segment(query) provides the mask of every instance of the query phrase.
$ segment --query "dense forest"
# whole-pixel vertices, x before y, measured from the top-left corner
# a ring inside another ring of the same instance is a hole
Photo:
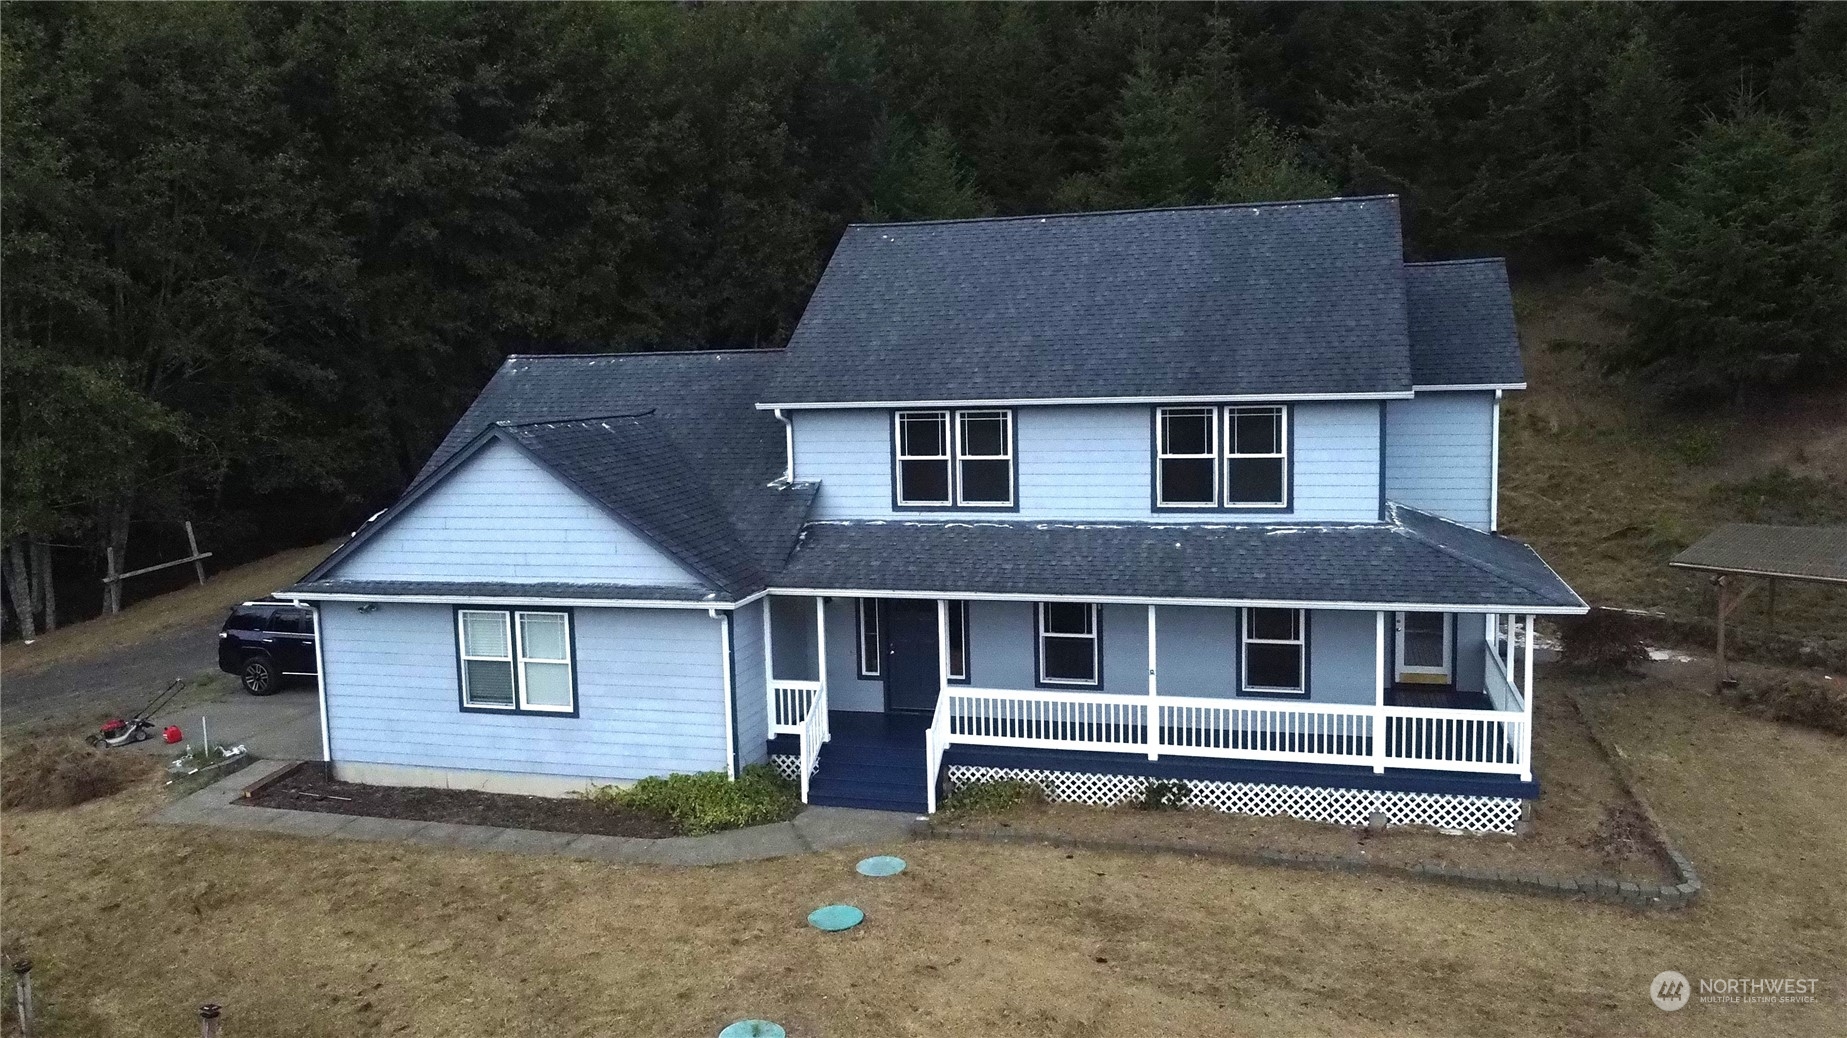
[[[134,566],[177,554],[172,531],[189,518],[225,560],[338,534],[394,497],[506,352],[766,346],[785,341],[837,236],[848,222],[1383,193],[1401,194],[1415,257],[1507,254],[1521,273],[1596,264],[1618,285],[1632,335],[1605,360],[1684,402],[1842,376],[1847,341],[1847,5],[925,4],[846,5],[360,4],[6,4],[1,32],[5,537],[9,622],[48,620],[43,589],[66,589],[64,615],[91,613],[105,546]]]

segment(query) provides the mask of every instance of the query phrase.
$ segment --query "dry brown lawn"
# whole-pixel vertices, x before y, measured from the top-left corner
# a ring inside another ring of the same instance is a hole
[[[121,613],[77,623],[39,637],[30,645],[9,642],[0,658],[0,673],[7,677],[34,672],[56,663],[70,662],[113,651],[122,651],[164,632],[221,618],[231,606],[246,600],[262,597],[294,582],[331,553],[338,543],[289,550],[210,576],[204,585],[195,584],[126,606]]]
[[[1594,875],[1672,883],[1664,857],[1653,847],[1609,843],[1599,831],[1610,808],[1636,810],[1566,696],[1552,693],[1563,678],[1542,671],[1537,682],[1535,756],[1542,789],[1526,836],[1454,836],[1423,829],[1394,829],[1382,834],[1285,818],[1258,818],[1207,811],[1147,811],[1129,807],[1104,808],[1075,805],[1043,805],[949,821],[954,828],[1029,836],[1152,843],[1161,845],[1238,852],[1268,850],[1361,856],[1379,863],[1406,866],[1421,862],[1575,876]]]
[[[900,849],[913,865],[904,876],[876,882],[853,875],[851,853],[707,869],[667,870],[143,825],[163,794],[151,785],[62,812],[7,813],[0,845],[6,949],[30,954],[55,1033],[98,1036],[187,1034],[196,1003],[224,1003],[227,1035],[709,1035],[739,1016],[776,1018],[795,1035],[1826,1035],[1847,1033],[1847,886],[1842,880],[1847,743],[1735,713],[1700,693],[1691,675],[1619,685],[1596,694],[1596,710],[1645,781],[1644,790],[1711,882],[1707,899],[1685,914],[1664,914],[1376,878],[1235,866],[1178,857],[1073,853],[1039,847],[922,843]],[[1647,981],[1664,968],[1699,976],[1818,976],[1822,1003],[1796,1006],[1695,1006],[1667,1015],[1645,998]],[[802,924],[811,907],[843,899],[864,906],[869,920],[855,932],[826,936]]]

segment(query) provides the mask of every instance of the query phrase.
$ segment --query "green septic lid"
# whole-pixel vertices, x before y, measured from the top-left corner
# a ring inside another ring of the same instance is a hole
[[[719,1034],[718,1038],[786,1038],[786,1032],[783,1027],[771,1021],[752,1019],[738,1020],[724,1028]]]
[[[818,929],[831,932],[845,930],[856,926],[864,920],[863,911],[851,905],[837,904],[815,909],[808,917],[808,922]]]
[[[860,860],[855,869],[861,875],[872,877],[881,877],[893,875],[903,872],[907,863],[902,859],[894,856],[881,855]]]

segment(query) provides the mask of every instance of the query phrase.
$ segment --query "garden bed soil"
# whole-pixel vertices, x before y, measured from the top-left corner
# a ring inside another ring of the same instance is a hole
[[[1563,675],[1553,675],[1550,688],[1542,681],[1536,702],[1535,765],[1542,792],[1534,806],[1529,831],[1521,835],[1453,835],[1414,826],[1377,832],[1287,818],[1234,815],[1208,810],[1145,810],[1135,806],[1033,805],[999,813],[938,819],[939,829],[1002,833],[1017,837],[1121,842],[1207,851],[1255,852],[1260,850],[1362,856],[1377,863],[1409,867],[1419,863],[1571,876],[1595,875],[1654,882],[1678,882],[1645,820],[1567,699]]]
[[[672,822],[646,812],[576,799],[503,794],[469,790],[369,785],[333,780],[325,763],[308,761],[239,802],[251,806],[326,813],[524,829],[566,833],[666,839],[681,834]]]

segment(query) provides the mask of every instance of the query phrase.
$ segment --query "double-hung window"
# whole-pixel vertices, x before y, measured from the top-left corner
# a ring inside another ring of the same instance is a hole
[[[1217,414],[1215,408],[1162,408],[1157,413],[1157,504],[1163,507],[1216,507],[1218,500]]]
[[[547,713],[572,713],[576,708],[571,646],[571,618],[568,612],[464,609],[457,611],[459,664],[462,706],[467,709]]]
[[[1229,507],[1288,507],[1287,409],[1281,406],[1235,407],[1226,408],[1226,429],[1225,504]]]
[[[1155,413],[1155,507],[1163,509],[1281,509],[1289,507],[1289,409],[1283,405],[1239,406],[1158,408]]]
[[[894,416],[896,503],[899,507],[939,507],[1012,508],[1015,502],[1013,414],[1006,410],[975,410],[967,411],[899,411]]]
[[[1099,684],[1100,660],[1097,606],[1087,603],[1040,603],[1037,608],[1039,660],[1039,680],[1041,684],[1095,686]]]
[[[1244,620],[1241,687],[1248,692],[1301,694],[1306,692],[1305,615],[1304,610],[1281,608],[1248,608],[1243,610]]]

